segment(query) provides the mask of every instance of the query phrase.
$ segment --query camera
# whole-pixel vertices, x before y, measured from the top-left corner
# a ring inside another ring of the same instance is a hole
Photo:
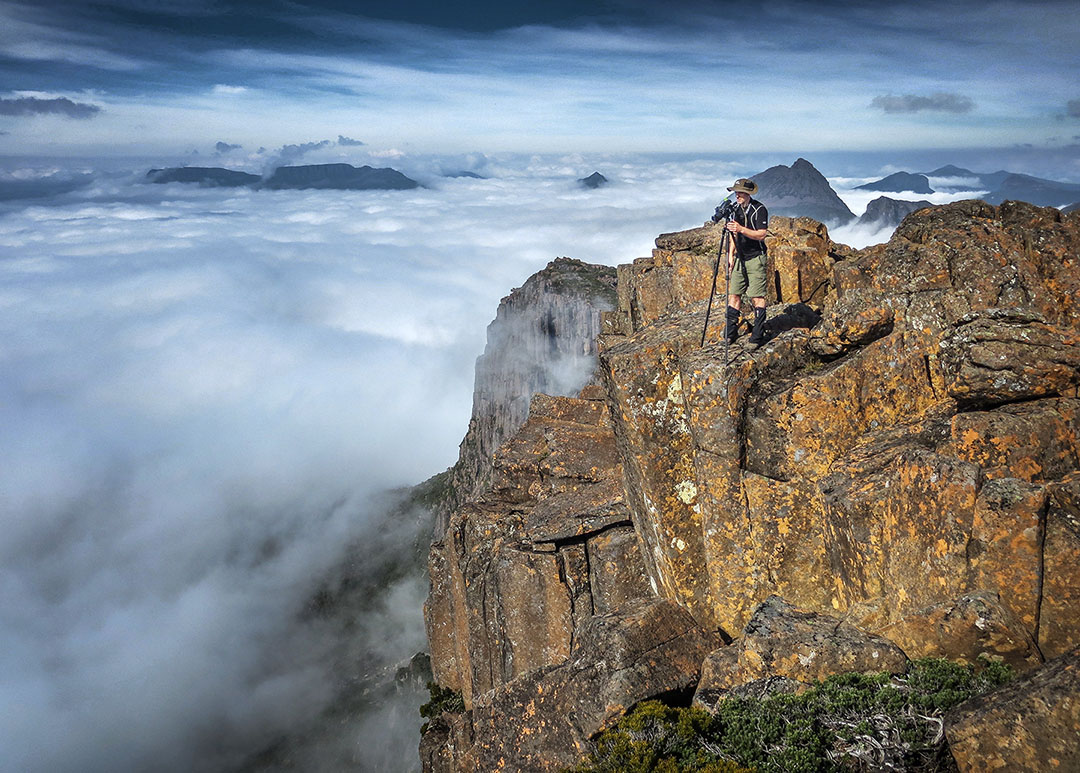
[[[716,207],[715,211],[712,217],[712,222],[717,223],[723,220],[730,220],[734,215],[738,205],[729,199],[725,199],[720,205]]]

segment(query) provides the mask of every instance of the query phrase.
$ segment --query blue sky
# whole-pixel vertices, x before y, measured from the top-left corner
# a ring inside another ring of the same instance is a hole
[[[1080,19],[1073,2],[738,3],[676,2],[659,7],[635,0],[539,3],[346,2],[339,0],[248,2],[113,0],[97,3],[0,1],[0,155],[148,155],[212,149],[218,141],[250,150],[347,136],[376,149],[412,152],[563,152],[628,151],[797,153],[931,149],[1017,149],[1062,158],[1058,177],[1076,177],[1080,129]]]

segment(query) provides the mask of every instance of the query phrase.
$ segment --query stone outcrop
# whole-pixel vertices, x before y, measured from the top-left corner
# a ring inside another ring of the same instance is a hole
[[[486,349],[476,362],[472,416],[456,464],[451,472],[453,494],[448,507],[439,514],[435,528],[436,538],[444,532],[449,511],[483,492],[490,485],[493,453],[524,424],[533,395],[540,393],[559,396],[575,395],[594,375],[597,363],[597,341],[601,312],[615,307],[615,269],[560,257],[501,300],[495,319],[488,327]]]
[[[996,207],[972,200],[910,213],[888,243],[857,251],[832,243],[820,222],[774,216],[769,235],[771,305],[765,346],[750,347],[744,334],[727,352],[719,338],[723,299],[700,345],[721,229],[713,225],[658,237],[653,254],[618,268],[617,306],[601,316],[601,381],[576,398],[536,396],[527,422],[496,456],[491,487],[456,510],[430,552],[431,591],[426,614],[436,680],[463,693],[467,711],[435,723],[423,746],[427,770],[557,770],[585,751],[587,741],[637,701],[664,695],[708,705],[722,695],[791,690],[836,671],[902,670],[907,658],[930,655],[975,662],[982,654],[1038,675],[1044,661],[1080,646],[1080,216],[1013,202]]]
[[[704,625],[735,635],[744,628],[754,607],[773,593],[810,611],[839,611],[866,631],[900,633],[921,612],[982,590],[1003,607],[994,623],[1014,627],[1008,637],[1017,652],[1057,651],[1077,644],[1076,573],[1050,570],[1074,549],[1075,532],[1068,527],[1069,495],[1070,475],[1078,465],[1078,349],[1076,309],[1080,281],[1078,220],[1026,205],[965,202],[911,214],[888,244],[846,254],[817,236],[791,249],[794,221],[778,222],[774,263],[782,259],[831,274],[815,327],[801,304],[777,304],[770,313],[774,339],[760,350],[735,343],[730,366],[723,367],[720,344],[698,345],[703,316],[699,258],[692,246],[712,237],[709,227],[666,240],[688,245],[660,262],[654,257],[620,270],[620,306],[606,326],[600,354],[636,529],[644,542],[647,571],[662,595],[686,607]],[[987,642],[941,635],[957,647],[934,653],[972,659]],[[1042,624],[1043,604],[1058,597],[1071,622],[1061,629]],[[673,279],[657,282],[658,268]],[[1061,545],[1046,541],[1052,528]]]
[[[1060,656],[1029,676],[1006,685],[988,694],[974,698],[955,708],[947,717],[946,732],[951,752],[961,773],[989,773],[996,771],[1078,771],[1080,765],[1080,648]]]

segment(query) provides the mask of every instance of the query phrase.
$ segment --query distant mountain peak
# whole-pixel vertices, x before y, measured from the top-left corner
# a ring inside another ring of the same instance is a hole
[[[835,192],[826,179],[809,161],[800,157],[790,167],[779,165],[770,168],[752,177],[759,187],[759,192],[754,196],[767,206],[771,215],[798,216],[810,217],[827,224],[840,225],[853,221],[856,217]]]
[[[586,187],[594,189],[602,186],[608,183],[608,179],[595,170],[592,174],[585,178],[580,179],[577,181]]]
[[[869,203],[864,213],[859,219],[859,225],[873,225],[877,227],[896,227],[909,213],[934,205],[927,200],[913,201],[897,200],[884,196],[880,196]]]
[[[277,167],[269,177],[263,179],[256,175],[222,168],[182,167],[163,169],[151,169],[147,174],[147,180],[156,183],[193,183],[205,186],[249,186],[259,188],[280,189],[389,190],[405,190],[419,187],[419,183],[391,168],[376,169],[366,165],[358,168],[345,163]]]
[[[895,172],[878,181],[857,186],[856,190],[867,190],[887,192],[910,192],[922,194],[930,194],[935,191],[930,187],[928,177],[922,174],[914,174],[906,172]]]

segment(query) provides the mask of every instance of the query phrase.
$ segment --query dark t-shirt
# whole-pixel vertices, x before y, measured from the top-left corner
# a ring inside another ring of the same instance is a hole
[[[768,229],[768,213],[767,208],[755,199],[751,198],[745,209],[737,206],[734,217],[735,221],[751,230]],[[764,241],[750,238],[740,234],[735,234],[735,240],[736,254],[743,259],[753,258],[766,252],[766,246]]]

